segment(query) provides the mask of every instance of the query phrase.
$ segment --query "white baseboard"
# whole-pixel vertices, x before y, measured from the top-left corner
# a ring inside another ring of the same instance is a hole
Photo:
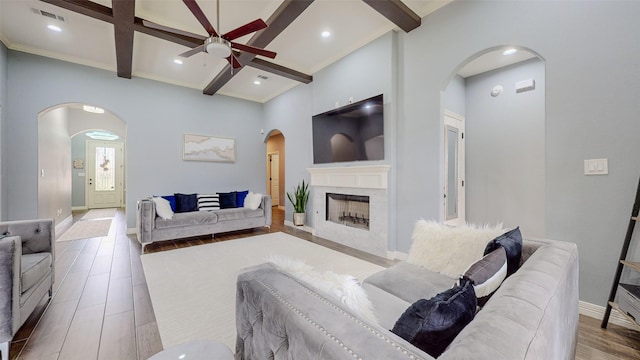
[[[81,211],[88,210],[88,207],[86,206],[74,206],[76,207],[72,207],[72,211]]]
[[[314,231],[313,228],[306,225],[302,226],[295,226],[292,221],[288,220],[285,220],[284,223],[285,226],[287,226],[305,231],[306,232],[313,234]]]
[[[402,261],[407,260],[408,256],[408,253],[406,253],[398,251],[387,251],[387,259],[397,260],[401,260]]]
[[[61,229],[72,223],[73,219],[74,218],[70,215],[59,223],[60,224],[56,224],[55,229],[55,233],[58,234],[61,232]]]
[[[579,313],[583,315],[602,320],[606,309],[605,307],[582,301],[579,301]],[[609,321],[611,323],[625,327],[630,329],[637,330],[638,326],[632,323],[628,320],[616,310],[612,309]]]
[[[126,230],[126,234],[129,235],[133,234],[137,234],[137,229],[135,228],[127,228]]]

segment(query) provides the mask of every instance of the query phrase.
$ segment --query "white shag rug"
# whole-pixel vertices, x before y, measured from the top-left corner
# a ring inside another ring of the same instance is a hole
[[[329,270],[341,274],[349,274],[360,280],[384,268],[379,266],[295,237],[287,234],[278,232],[269,234],[149,254],[141,255],[142,262],[161,338],[164,348],[197,339],[208,339],[224,343],[234,351],[236,338],[235,317],[236,279],[241,269],[265,262],[272,256],[286,256],[304,261],[318,271]]]

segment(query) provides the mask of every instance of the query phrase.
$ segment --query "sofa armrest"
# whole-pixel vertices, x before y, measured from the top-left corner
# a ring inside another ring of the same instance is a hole
[[[263,195],[262,201],[260,207],[264,210],[265,216],[265,226],[270,226],[272,223],[272,200],[270,195]]]
[[[137,219],[137,235],[138,241],[142,244],[144,244],[152,242],[152,233],[155,226],[156,211],[155,207],[155,203],[150,199],[145,199],[138,201],[137,208],[138,206]]]
[[[28,220],[0,222],[0,235],[11,235],[20,236],[22,243],[22,253],[27,254],[43,252],[54,252],[55,234],[54,219],[37,219],[35,220]]]
[[[0,238],[0,289],[4,290],[0,292],[0,318],[4,319],[0,324],[0,343],[11,340],[14,334],[18,329],[20,325],[19,311],[20,301],[19,302],[20,290],[21,254],[21,238],[18,236],[5,236]]]

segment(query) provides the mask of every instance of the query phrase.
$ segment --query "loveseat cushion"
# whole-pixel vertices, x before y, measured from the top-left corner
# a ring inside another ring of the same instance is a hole
[[[159,217],[155,219],[155,225],[156,229],[164,229],[194,225],[199,225],[216,224],[218,221],[218,216],[216,212],[210,212],[192,211],[194,212],[178,213],[174,214],[171,220],[166,220]]]
[[[35,253],[22,255],[21,262],[21,292],[24,293],[30,289],[33,286],[39,283],[51,270],[52,260],[51,253]]]
[[[373,274],[366,278],[364,282],[377,287],[407,302],[412,303],[423,298],[430,298],[443,291],[452,287],[455,283],[456,279],[447,276],[427,269],[423,267],[405,262],[401,262],[389,268]]]
[[[218,218],[219,222],[225,221],[246,219],[249,218],[255,218],[264,216],[264,211],[261,209],[257,210],[253,210],[246,208],[233,208],[231,209],[224,209],[216,211]]]
[[[375,286],[367,283],[363,283],[362,286],[373,306],[375,316],[378,320],[378,324],[386,329],[392,329],[398,319],[411,304],[410,303]]]

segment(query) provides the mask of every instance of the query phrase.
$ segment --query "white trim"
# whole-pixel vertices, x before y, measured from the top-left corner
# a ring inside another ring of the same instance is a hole
[[[85,204],[85,206],[80,206],[72,207],[72,211],[83,211],[88,210],[88,208]]]
[[[397,260],[404,261],[408,259],[408,253],[403,252],[399,251],[395,250],[397,251],[387,251],[387,259]]]
[[[137,235],[137,228],[127,228],[126,230],[126,234],[129,235]]]
[[[605,307],[582,301],[579,301],[579,313],[583,315],[598,319],[603,319],[605,311]],[[634,330],[638,330],[638,326],[632,323],[614,309],[613,308],[608,322],[625,327]]]
[[[63,220],[58,224],[56,224],[55,229],[55,233],[58,234],[61,232],[61,229],[72,223],[73,219],[72,215],[69,215],[68,217]]]

